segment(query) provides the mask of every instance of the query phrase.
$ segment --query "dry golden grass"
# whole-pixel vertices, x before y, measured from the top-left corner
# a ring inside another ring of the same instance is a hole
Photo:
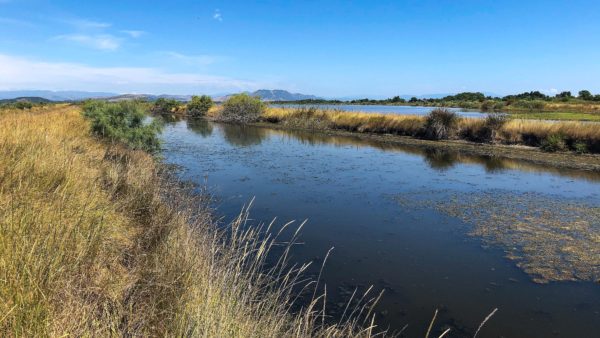
[[[263,119],[270,122],[279,123],[300,127],[304,126],[327,129],[327,128],[338,129],[361,132],[382,133],[391,133],[407,135],[411,135],[418,132],[425,122],[425,118],[421,116],[405,115],[392,115],[357,112],[349,112],[333,110],[276,108],[269,108],[263,115]]]
[[[543,139],[551,135],[560,134],[576,140],[587,140],[591,142],[596,142],[600,141],[600,124],[583,122],[569,121],[553,122],[547,121],[525,120],[520,120],[516,119],[510,121],[502,128],[501,132],[506,141],[513,143],[523,143],[523,136],[533,135],[540,139]]]
[[[181,187],[161,178],[160,168],[148,154],[105,144],[89,136],[89,127],[77,108],[65,105],[29,111],[0,111],[0,336],[199,336],[222,337],[357,337],[374,335],[370,302],[336,324],[328,322],[320,309],[324,297],[316,297],[299,312],[290,311],[298,276],[305,267],[287,269],[284,263],[288,251],[284,250],[281,262],[267,269],[266,258],[270,250],[279,240],[267,228],[245,227],[246,210],[228,227],[218,231],[202,196],[192,200]]]
[[[563,102],[550,102],[546,103],[545,110],[560,111],[579,111],[592,112],[596,112],[600,111],[600,103],[594,102],[584,102],[586,103],[580,102],[575,103]]]

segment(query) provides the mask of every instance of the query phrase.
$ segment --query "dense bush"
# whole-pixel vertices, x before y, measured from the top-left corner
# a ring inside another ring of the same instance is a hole
[[[228,98],[223,104],[223,108],[219,118],[225,121],[240,122],[244,123],[257,121],[265,110],[266,106],[259,98],[251,96],[247,94],[237,94]]]
[[[485,100],[481,105],[481,110],[486,111],[490,111],[494,110],[494,109],[496,102],[497,101],[491,100]]]
[[[173,99],[171,99],[159,98],[159,99],[155,101],[151,109],[153,114],[170,114],[175,112],[178,108],[180,104],[179,102]]]
[[[514,108],[515,107],[532,110],[541,110],[545,108],[546,102],[545,102],[541,100],[519,100],[513,103]]]
[[[142,104],[132,101],[123,101],[116,103],[110,103],[103,101],[89,101],[84,104],[83,111],[84,116],[91,120],[91,128],[93,133],[112,142],[121,142],[133,149],[139,149],[154,153],[160,149],[160,141],[158,137],[161,128],[158,122],[145,123],[146,112]]]
[[[205,116],[209,109],[213,106],[213,102],[210,96],[203,95],[201,96],[192,96],[191,101],[186,105],[187,112],[189,117],[194,118],[200,118]]]
[[[443,108],[439,108],[431,111],[426,118],[425,129],[425,136],[428,138],[438,140],[443,139],[447,139],[453,136],[457,130],[458,118],[457,114],[447,109]]]

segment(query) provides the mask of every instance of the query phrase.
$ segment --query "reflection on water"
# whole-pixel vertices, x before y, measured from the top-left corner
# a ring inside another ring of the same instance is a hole
[[[223,124],[220,126],[223,133],[224,139],[230,144],[236,146],[249,146],[258,145],[266,138],[268,133],[265,129],[260,128],[256,128],[243,125],[231,124]]]
[[[593,241],[600,240],[597,217],[576,204],[583,200],[591,209],[600,206],[600,175],[596,172],[559,169],[511,159],[467,155],[447,150],[378,142],[372,139],[221,124],[182,121],[167,125],[164,132],[165,160],[182,168],[180,177],[202,184],[206,182],[220,200],[217,210],[226,220],[234,218],[242,206],[255,196],[252,220],[268,222],[275,217],[282,221],[309,219],[302,231],[302,244],[293,251],[294,263],[317,262],[309,273],[316,274],[326,252],[335,246],[322,278],[327,285],[328,308],[333,316],[343,311],[343,306],[356,287],[360,291],[373,284],[375,293],[386,290],[377,309],[379,323],[397,330],[408,324],[407,336],[423,336],[435,308],[439,310],[437,325],[453,327],[452,337],[471,336],[485,315],[496,307],[500,309],[480,336],[536,337],[559,336],[600,336],[600,294],[598,285],[591,282],[556,282],[567,280],[593,280],[599,273],[596,256],[579,253],[576,245],[585,244],[588,252],[595,253]],[[413,207],[413,200],[431,201],[433,197],[441,203],[420,208]],[[532,282],[532,271],[551,283],[540,285]],[[545,257],[542,265],[536,264],[541,254]],[[577,264],[560,265],[558,259]],[[564,222],[556,222],[560,215],[566,216]],[[567,274],[576,274],[577,279],[569,279]],[[399,198],[411,202],[399,205]]]
[[[186,121],[186,125],[188,129],[199,135],[203,137],[207,137],[212,135],[213,129],[213,125],[206,120],[204,119],[190,119]]]
[[[272,129],[255,127],[246,129],[242,128],[237,131],[256,133],[248,129],[261,129],[268,135],[263,137],[281,136],[293,139],[303,144],[312,145],[323,145],[369,147],[381,150],[407,153],[422,156],[432,169],[443,170],[452,168],[456,163],[469,164],[480,164],[488,173],[500,172],[504,170],[515,170],[533,172],[544,172],[593,181],[600,181],[600,173],[595,171],[566,169],[520,160],[494,156],[466,154],[445,148],[439,148],[427,146],[423,147],[386,142],[365,138],[349,136],[330,135],[315,131]]]
[[[456,152],[452,152],[444,149],[428,147],[424,149],[424,156],[425,160],[431,168],[443,171],[452,167],[459,161],[458,155]]]

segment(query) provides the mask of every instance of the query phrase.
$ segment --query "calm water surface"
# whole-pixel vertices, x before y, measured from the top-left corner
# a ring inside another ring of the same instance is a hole
[[[535,193],[555,199],[581,200],[600,207],[600,177],[594,173],[552,169],[516,161],[464,156],[417,148],[393,146],[346,137],[336,137],[304,132],[288,132],[269,129],[210,123],[182,121],[168,125],[164,133],[166,161],[181,166],[180,178],[206,184],[219,199],[218,212],[228,221],[239,213],[241,206],[256,197],[251,217],[257,222],[270,222],[275,216],[281,224],[289,220],[308,221],[302,232],[303,245],[296,248],[293,260],[301,262],[314,261],[318,267],[329,248],[334,247],[324,273],[331,310],[335,311],[356,287],[360,290],[372,285],[385,292],[378,308],[379,324],[398,331],[408,323],[407,336],[423,336],[435,309],[439,309],[437,332],[446,327],[453,327],[452,337],[471,336],[483,318],[495,308],[500,308],[481,333],[480,337],[600,337],[600,284],[592,282],[557,282],[538,284],[506,256],[501,247],[483,244],[479,238],[467,235],[470,225],[430,207],[414,208],[398,203],[396,197],[429,194],[437,198],[446,194],[475,194],[498,190],[505,199],[512,194]]]

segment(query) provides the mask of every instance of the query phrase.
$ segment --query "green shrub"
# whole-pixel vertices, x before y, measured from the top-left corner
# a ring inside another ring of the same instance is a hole
[[[225,121],[248,123],[246,122],[254,122],[258,120],[266,108],[265,104],[258,98],[245,94],[237,94],[230,97],[224,102],[222,111],[219,118]]]
[[[175,112],[179,106],[180,104],[179,102],[173,99],[158,98],[154,103],[151,109],[153,114],[170,114]]]
[[[213,106],[213,102],[210,96],[204,95],[200,96],[192,96],[191,100],[186,107],[189,117],[194,118],[200,118],[205,116],[209,109]]]
[[[578,141],[573,144],[573,148],[576,153],[581,154],[588,153],[589,151],[588,147],[586,142],[580,141]]]
[[[496,111],[500,111],[506,108],[506,103],[502,101],[497,101],[494,106],[493,109]]]
[[[438,140],[447,139],[453,136],[457,130],[458,117],[456,113],[444,108],[439,108],[431,111],[426,119],[425,128],[425,136],[428,138]]]
[[[496,106],[498,102],[493,100],[485,100],[481,105],[481,110],[486,111],[491,111],[496,110]]]
[[[33,107],[33,103],[32,103],[28,101],[18,101],[14,103],[14,107],[18,109],[24,110],[26,109],[30,109]]]
[[[567,147],[564,136],[560,134],[552,134],[542,141],[540,147],[543,151],[550,152],[563,151],[567,149]]]
[[[519,100],[515,102],[514,101],[513,106],[520,108],[531,110],[542,110],[545,108],[546,102],[545,102],[541,100]]]
[[[110,103],[103,101],[92,100],[85,103],[83,109],[83,113],[85,117],[91,120],[91,130],[93,134],[106,139],[112,142],[121,142],[133,149],[141,149],[152,153],[160,150],[160,141],[158,137],[161,127],[157,121],[153,121],[145,124],[146,112],[142,104],[132,101],[123,101],[116,103]]]

